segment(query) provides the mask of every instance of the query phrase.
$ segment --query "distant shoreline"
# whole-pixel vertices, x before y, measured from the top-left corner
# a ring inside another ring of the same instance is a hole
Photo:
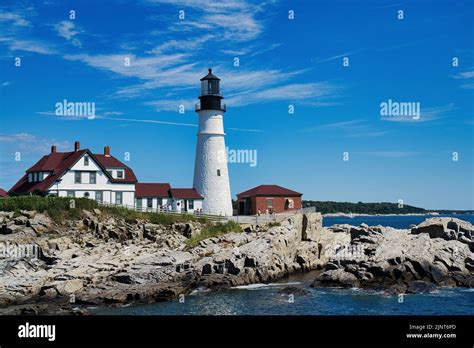
[[[383,214],[353,213],[332,213],[322,214],[323,217],[346,217],[351,218],[355,217],[372,216],[439,216],[448,214],[451,215],[473,215],[469,213],[460,212],[462,213],[454,213],[456,212],[450,213],[428,212],[424,213],[416,213],[394,214]]]

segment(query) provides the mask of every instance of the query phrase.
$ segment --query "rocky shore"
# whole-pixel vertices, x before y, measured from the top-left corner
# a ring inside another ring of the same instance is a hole
[[[177,223],[170,226],[159,225],[135,219],[127,220],[108,215],[99,210],[83,211],[81,220],[56,224],[47,215],[31,211],[22,211],[18,214],[0,212],[0,247],[9,252],[21,250],[36,253],[32,256],[0,257],[0,314],[87,313],[86,306],[119,305],[135,302],[150,302],[174,299],[197,288],[207,288],[215,290],[226,287],[268,282],[296,272],[321,270],[311,286],[362,287],[384,289],[389,294],[431,291],[433,286],[460,286],[469,287],[473,285],[474,258],[473,227],[470,223],[450,218],[432,218],[410,230],[398,230],[381,226],[362,226],[337,225],[323,229],[320,213],[298,214],[276,224],[264,226],[248,226],[244,232],[235,232],[203,240],[193,247],[187,246],[187,239],[199,234],[203,227],[199,222]]]

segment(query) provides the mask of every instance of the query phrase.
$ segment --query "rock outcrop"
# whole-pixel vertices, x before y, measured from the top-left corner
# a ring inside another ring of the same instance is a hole
[[[0,213],[0,244],[7,252],[23,250],[22,254],[0,258],[0,314],[45,313],[82,313],[81,305],[115,305],[133,302],[146,302],[167,300],[190,292],[196,288],[218,288],[272,281],[295,272],[320,269],[320,273],[314,281],[312,286],[365,287],[383,289],[390,293],[429,292],[433,286],[473,286],[474,256],[472,250],[472,224],[456,219],[437,218],[428,220],[409,231],[380,226],[366,226],[337,225],[323,229],[321,215],[317,213],[295,215],[272,226],[248,227],[245,232],[234,232],[200,241],[197,246],[187,247],[186,241],[202,232],[203,227],[199,222],[181,223],[166,226],[133,219],[117,218],[96,210],[83,212],[80,220],[55,224],[47,215],[36,212]]]
[[[350,235],[350,240],[347,244],[341,245],[338,251],[332,255],[325,267],[325,271],[317,276],[312,286],[366,287],[386,290],[390,293],[421,292],[429,291],[432,285],[443,286],[460,286],[469,287],[474,286],[472,239],[473,226],[469,223],[458,219],[444,218],[431,218],[410,230],[399,230],[387,227],[362,225],[358,227],[345,225],[341,226],[333,226],[331,230],[340,234]]]
[[[191,291],[197,287],[216,288],[270,281],[300,270],[305,271],[321,267],[326,261],[322,251],[326,243],[331,243],[343,236],[322,234],[322,219],[320,214],[296,215],[267,230],[262,226],[248,232],[237,232],[203,240],[196,247],[188,248],[184,241],[200,233],[202,227],[198,222],[174,224],[170,226],[155,225],[144,221],[123,219],[107,215],[98,211],[82,211],[82,220],[55,224],[45,215],[34,212],[22,213],[19,217],[7,212],[1,215],[3,225],[13,231],[0,237],[0,242],[18,245],[36,245],[39,250],[40,257],[4,258],[0,263],[0,312],[12,313],[12,308],[17,306],[20,313],[28,312],[25,306],[29,304],[35,308],[30,311],[51,310],[50,303],[63,303],[61,308],[69,310],[81,304],[120,304],[130,302],[166,300]],[[35,229],[40,225],[44,229]],[[44,308],[41,303],[48,304]]]
[[[468,245],[471,251],[474,251],[474,226],[468,222],[455,218],[441,218],[437,217],[428,219],[410,230],[412,234],[416,234],[427,233],[432,238],[441,238],[445,240],[456,240]]]

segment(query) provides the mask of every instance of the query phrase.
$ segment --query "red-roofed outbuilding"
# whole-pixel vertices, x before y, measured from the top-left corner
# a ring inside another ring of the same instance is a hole
[[[237,193],[238,203],[238,210],[240,215],[252,215],[260,213],[272,212],[279,213],[292,210],[301,209],[302,203],[302,193],[297,192],[277,185],[261,185],[238,194]]]

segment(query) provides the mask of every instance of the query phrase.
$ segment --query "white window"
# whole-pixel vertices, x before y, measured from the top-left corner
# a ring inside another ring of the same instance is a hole
[[[115,199],[116,197],[115,202],[116,204],[120,204],[121,206],[122,202],[122,192],[116,192]]]
[[[96,191],[96,201],[101,202],[103,201],[103,192],[101,191]]]
[[[75,183],[82,183],[82,175],[80,174],[83,174],[79,171],[75,171]]]
[[[272,198],[268,198],[266,199],[267,207],[268,208],[273,208],[273,200]]]
[[[147,198],[147,208],[152,208],[153,206],[153,198]]]
[[[118,170],[117,173],[117,178],[119,179],[123,179],[124,175],[124,172],[122,170]]]
[[[90,172],[89,175],[89,183],[92,184],[96,184],[96,172]]]
[[[90,157],[86,156],[84,158],[84,166],[89,166],[89,158]]]
[[[67,197],[75,197],[75,191],[67,191]]]

